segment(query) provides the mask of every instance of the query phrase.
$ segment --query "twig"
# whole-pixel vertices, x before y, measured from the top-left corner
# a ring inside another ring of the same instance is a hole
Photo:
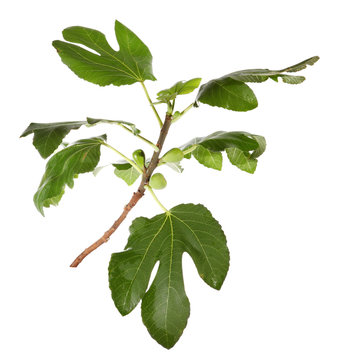
[[[146,189],[145,187],[148,183],[153,172],[156,168],[158,164],[160,154],[165,140],[172,120],[172,116],[166,113],[166,117],[163,125],[161,129],[158,141],[156,145],[159,150],[154,152],[151,160],[147,168],[143,173],[142,179],[137,191],[133,195],[129,202],[124,208],[123,212],[120,216],[113,224],[104,234],[101,238],[94,243],[83,251],[72,263],[69,267],[76,267],[82,262],[85,257],[95,250],[100,246],[108,241],[110,237],[116,230],[124,220],[130,211],[144,195]]]

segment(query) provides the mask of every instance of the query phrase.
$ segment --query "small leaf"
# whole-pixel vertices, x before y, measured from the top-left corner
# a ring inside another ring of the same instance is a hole
[[[253,158],[251,158],[249,153],[246,153],[241,150],[237,148],[227,148],[226,151],[228,158],[232,164],[236,166],[242,170],[252,174],[255,172],[257,164],[257,160]]]
[[[282,74],[284,75],[280,75],[280,76],[284,83],[291,84],[298,84],[302,83],[305,79],[305,77],[304,76],[300,76],[286,75]]]
[[[140,175],[140,174],[132,165],[127,162],[121,162],[121,161],[118,163],[114,163],[113,165],[115,168],[114,172],[116,176],[124,180],[129,186],[133,184],[137,179]]]
[[[222,160],[223,162],[222,153],[209,150],[203,146],[199,145],[198,146],[193,152],[193,155],[199,163],[209,168],[211,168],[217,170],[221,170],[222,168]]]
[[[146,45],[130,30],[126,26],[115,20],[115,33],[120,48],[117,52],[109,45],[104,34],[96,30],[84,27],[77,26],[69,27],[63,31],[63,37],[67,42],[57,40],[52,43],[62,60],[76,75],[83,79],[98,85],[103,86],[112,84],[117,86],[131,84],[148,80],[156,80],[152,72],[152,56]],[[83,48],[72,43],[82,44],[96,52],[91,52]]]
[[[228,77],[223,77],[223,78],[212,80],[201,86],[196,99],[196,104],[199,102],[214,106],[221,107],[229,110],[240,111],[248,111],[257,107],[258,103],[253,91],[245,84],[243,82],[234,80]]]
[[[142,298],[142,315],[143,321],[151,336],[164,347],[169,349],[177,342],[186,326],[190,311],[190,304],[185,292],[182,271],[182,258],[183,252],[187,252],[193,259],[201,278],[210,286],[217,290],[221,288],[229,267],[229,253],[226,243],[226,238],[219,224],[204,206],[191,204],[182,204],[173,208],[167,213],[158,215],[150,219],[143,217],[135,219],[130,228],[130,236],[124,252],[112,254],[109,266],[109,284],[115,305],[122,315],[130,313]],[[161,262],[153,282],[147,291],[148,285],[153,268],[157,261]]]
[[[100,158],[100,146],[106,139],[106,135],[101,135],[103,136],[80,140],[53,155],[47,163],[45,172],[38,189],[34,196],[34,203],[42,215],[44,216],[43,207],[48,207],[51,205],[57,205],[64,193],[65,186],[67,185],[72,189],[74,185],[74,178],[79,174],[87,172],[92,172],[96,167]]]
[[[49,157],[59,146],[66,135],[73,129],[79,129],[82,125],[91,126],[101,123],[124,125],[130,128],[134,135],[138,135],[140,131],[135,125],[129,122],[117,120],[94,119],[88,117],[86,121],[65,122],[45,123],[31,123],[21,135],[20,137],[24,137],[34,132],[33,144],[39,152],[42,157],[45,158]]]
[[[196,78],[186,81],[180,81],[173,85],[171,88],[163,90],[157,93],[157,98],[161,104],[161,102],[167,103],[172,100],[173,100],[179,95],[187,94],[192,92],[193,91],[200,85],[201,79],[202,78]]]

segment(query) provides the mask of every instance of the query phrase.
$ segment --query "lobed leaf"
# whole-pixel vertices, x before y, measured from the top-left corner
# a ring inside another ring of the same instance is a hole
[[[67,185],[72,189],[74,185],[74,178],[79,174],[93,171],[96,167],[100,158],[100,146],[106,139],[106,135],[100,135],[102,136],[80,140],[53,155],[47,163],[45,172],[38,189],[34,196],[34,203],[41,214],[44,215],[43,208],[52,205],[57,205],[64,193],[65,186]]]
[[[140,175],[140,174],[130,163],[126,162],[120,162],[118,163],[114,163],[113,166],[115,167],[114,172],[115,175],[120,178],[124,180],[129,186],[133,184],[137,179]]]
[[[20,137],[24,137],[34,132],[33,144],[43,158],[47,158],[55,151],[62,142],[65,136],[73,129],[79,129],[82,125],[91,126],[100,123],[117,124],[126,126],[136,135],[140,133],[140,130],[133,124],[129,122],[116,120],[95,119],[87,117],[87,121],[64,122],[48,123],[31,123],[21,135]]]
[[[233,72],[216,79],[214,79],[202,85],[199,90],[194,106],[198,106],[198,101],[212,106],[216,106],[235,111],[247,111],[256,108],[258,104],[255,96],[253,92],[245,83],[248,82],[263,82],[270,78],[276,81],[280,78],[286,83],[291,84],[301,84],[305,79],[305,77],[286,74],[283,73],[287,72],[296,72],[306,68],[309,65],[313,65],[320,59],[316,56],[289,67],[281,70],[257,69],[250,69]]]
[[[119,47],[119,51],[115,51],[108,43],[104,34],[96,30],[79,26],[74,26],[63,30],[63,37],[67,42],[58,40],[53,41],[53,45],[56,49],[63,63],[67,65],[76,75],[83,79],[98,85],[103,86],[112,84],[117,86],[131,84],[148,80],[156,80],[152,71],[152,56],[147,46],[130,30],[125,26],[116,20],[115,23],[115,32]],[[75,44],[81,44],[93,50],[94,52],[89,51]]]
[[[230,162],[242,170],[253,174],[257,166],[257,162],[256,158],[262,155],[266,147],[266,142],[264,136],[255,135],[245,132],[229,132],[219,131],[204,137],[199,137],[193,139],[181,147],[184,151],[192,148],[192,151],[186,154],[185,158],[190,159],[192,153],[198,162],[207,167],[212,168],[220,171],[222,167],[222,156],[221,151],[226,151]]]
[[[165,348],[171,348],[177,342],[186,326],[190,311],[190,306],[184,287],[182,269],[182,258],[183,252],[187,252],[192,258],[202,279],[210,286],[217,290],[221,288],[229,267],[229,253],[226,243],[226,238],[219,224],[203,205],[182,204],[173,208],[167,213],[158,215],[150,219],[143,217],[135,219],[130,228],[130,236],[124,252],[112,254],[109,266],[109,283],[115,305],[122,315],[130,313],[142,299],[142,315],[143,321],[151,336]],[[157,261],[161,262],[153,282],[147,291],[148,285],[151,273]]]

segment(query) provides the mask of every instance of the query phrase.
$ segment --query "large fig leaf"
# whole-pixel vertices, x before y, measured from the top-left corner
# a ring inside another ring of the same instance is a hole
[[[173,208],[167,213],[158,215],[150,219],[143,217],[135,219],[130,228],[130,236],[124,252],[112,254],[109,269],[109,282],[113,300],[117,308],[122,315],[130,313],[142,299],[142,315],[143,321],[151,336],[165,348],[171,348],[177,342],[186,326],[190,311],[190,306],[184,287],[182,269],[182,258],[183,252],[187,252],[192,258],[202,279],[210,286],[217,290],[221,288],[229,267],[229,253],[226,243],[226,238],[219,224],[203,205],[182,204]],[[147,290],[151,273],[157,261],[160,262],[155,278],[149,289]]]
[[[79,129],[82,125],[92,126],[98,123],[104,123],[122,125],[128,127],[136,136],[141,131],[137,129],[134,124],[129,122],[116,120],[111,120],[87,118],[87,121],[62,122],[48,123],[31,123],[21,135],[20,137],[24,137],[34,132],[33,144],[43,158],[49,157],[59,146],[66,135],[73,129]]]
[[[53,41],[53,45],[56,49],[63,63],[67,65],[76,75],[83,79],[98,85],[103,86],[112,84],[117,86],[131,84],[148,80],[156,80],[152,71],[152,56],[147,46],[130,30],[126,26],[115,20],[115,32],[119,47],[119,51],[115,51],[108,43],[104,34],[96,30],[84,27],[74,26],[63,30],[63,36],[67,43],[59,40]],[[92,52],[72,43],[81,44],[93,50]]]
[[[253,91],[244,83],[249,82],[263,82],[270,78],[276,81],[280,78],[286,83],[291,84],[301,84],[306,78],[302,76],[296,76],[284,73],[296,72],[306,68],[308,65],[312,65],[319,60],[319,56],[315,56],[299,63],[281,70],[255,69],[243,70],[230,73],[201,85],[194,105],[198,107],[198,101],[212,106],[216,106],[235,111],[246,111],[254,109],[259,105]]]
[[[79,174],[93,171],[99,162],[100,156],[100,146],[106,139],[106,135],[101,135],[103,136],[80,140],[53,155],[47,163],[45,172],[38,189],[34,196],[34,203],[42,215],[44,215],[43,208],[52,205],[57,205],[64,193],[65,186],[67,185],[72,189],[74,185],[74,178]]]

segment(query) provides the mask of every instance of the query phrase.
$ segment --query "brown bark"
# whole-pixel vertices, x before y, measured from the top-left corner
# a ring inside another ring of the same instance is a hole
[[[108,241],[110,237],[117,229],[124,220],[130,211],[137,203],[143,196],[145,192],[145,187],[148,183],[152,174],[158,165],[160,153],[167,135],[172,119],[171,115],[166,114],[166,117],[163,125],[161,129],[157,144],[159,151],[154,151],[152,158],[142,177],[142,179],[137,191],[133,195],[129,202],[124,208],[122,213],[109,229],[105,232],[103,236],[94,243],[84,250],[73,262],[69,267],[76,267],[82,262],[85,257],[95,250],[100,246]]]

